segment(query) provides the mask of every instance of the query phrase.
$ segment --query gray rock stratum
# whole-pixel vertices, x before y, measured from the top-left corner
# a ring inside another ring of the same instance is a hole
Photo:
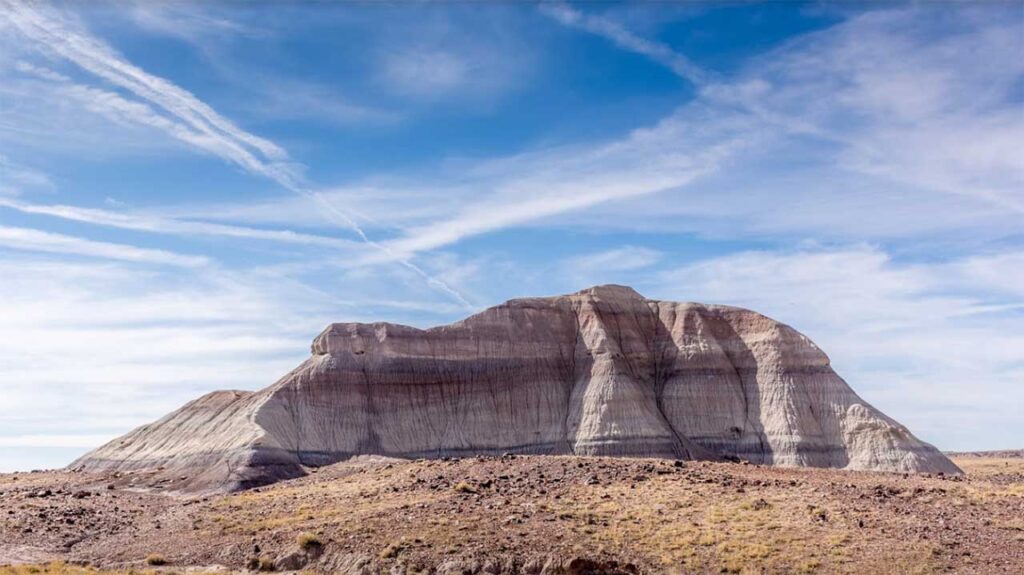
[[[694,459],[743,459],[753,463],[909,472],[961,472],[947,457],[859,398],[831,368],[827,357],[813,342],[790,327],[754,312],[734,307],[648,300],[627,286],[598,286],[561,297],[514,299],[453,324],[424,330],[390,323],[341,323],[331,325],[313,341],[311,357],[276,383],[258,392],[222,391],[211,393],[78,459],[70,467],[85,470],[156,470],[177,488],[189,491],[235,490],[302,475],[311,468],[366,454],[410,458],[513,453],[642,456]]]

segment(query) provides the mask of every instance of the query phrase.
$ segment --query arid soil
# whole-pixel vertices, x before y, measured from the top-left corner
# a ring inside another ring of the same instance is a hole
[[[516,457],[405,461],[362,460],[323,468],[311,476],[233,495],[198,498],[171,495],[144,475],[102,476],[82,473],[48,472],[0,475],[0,564],[61,561],[121,572],[144,569],[169,571],[258,569],[361,573],[1024,573],[1024,460],[971,457],[955,461],[967,472],[965,478],[769,467],[729,463],[675,462],[663,460],[520,456]],[[79,567],[50,566],[9,568],[0,575],[40,572],[81,572]]]
[[[949,452],[945,453],[948,457],[959,458],[974,458],[999,459],[1024,458],[1024,448],[1017,450],[1006,450],[984,451],[962,452]]]

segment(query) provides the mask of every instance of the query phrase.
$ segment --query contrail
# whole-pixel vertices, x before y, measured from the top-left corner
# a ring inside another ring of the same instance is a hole
[[[348,227],[366,244],[382,252],[419,276],[430,286],[447,294],[469,309],[474,307],[458,291],[384,245],[372,240],[349,214],[303,184],[291,165],[286,151],[270,141],[245,131],[207,105],[190,92],[165,79],[152,75],[123,59],[106,43],[68,24],[63,18],[52,12],[44,14],[33,5],[15,0],[0,0],[0,14],[25,36],[46,46],[52,53],[162,109],[182,123],[159,127],[175,133],[176,137],[222,157],[248,171],[268,178],[290,191],[313,201],[324,210],[322,214],[333,223]],[[183,137],[181,129],[189,131]]]
[[[541,12],[566,26],[578,28],[605,38],[625,49],[645,56],[666,66],[679,76],[699,87],[708,83],[708,73],[688,59],[665,44],[643,38],[626,29],[617,23],[602,17],[583,13],[563,3],[542,3],[540,7]]]

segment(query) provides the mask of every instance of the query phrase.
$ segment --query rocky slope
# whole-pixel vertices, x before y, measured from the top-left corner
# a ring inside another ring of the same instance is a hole
[[[791,574],[1024,574],[1024,459],[962,459],[965,476],[901,474],[617,457],[507,456],[405,461],[363,457],[320,468],[307,476],[244,492],[187,498],[131,487],[148,482],[149,472],[0,474],[0,575],[230,575],[254,564],[292,573],[352,575],[429,573],[434,575]],[[117,572],[71,571],[24,566],[21,571],[3,570],[6,562],[85,564]],[[163,558],[167,565],[155,568],[145,562],[152,554]]]
[[[302,475],[309,469],[364,454],[409,458],[515,453],[663,457],[687,459],[740,459],[767,464],[913,472],[960,472],[945,456],[860,399],[830,367],[828,357],[807,338],[786,325],[751,311],[732,307],[648,300],[626,286],[598,286],[563,297],[515,299],[453,324],[424,330],[389,323],[332,325],[314,340],[311,357],[275,384],[259,392],[215,391],[82,457],[70,467],[90,471],[160,470],[167,487],[195,491],[239,489]]]

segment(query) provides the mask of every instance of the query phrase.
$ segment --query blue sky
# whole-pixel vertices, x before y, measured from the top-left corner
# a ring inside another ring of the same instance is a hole
[[[827,350],[836,369],[863,397],[944,450],[1024,447],[1024,30],[1020,4],[658,4],[493,4],[79,3],[48,5],[1,0],[0,5],[0,470],[52,467],[214,388],[260,389],[305,358],[311,338],[330,322],[384,320],[422,326],[446,323],[512,297],[566,293],[599,283],[627,283],[651,298],[743,305],[795,326]]]

